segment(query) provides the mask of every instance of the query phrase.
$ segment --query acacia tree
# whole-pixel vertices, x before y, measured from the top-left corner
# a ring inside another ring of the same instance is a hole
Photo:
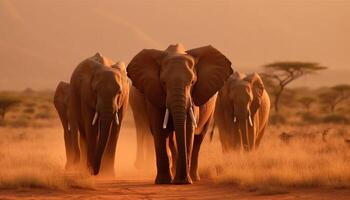
[[[306,110],[309,111],[311,106],[316,100],[315,98],[306,96],[304,97],[303,97],[299,99],[298,100],[299,103],[303,105]]]
[[[18,98],[3,96],[1,97],[0,98],[0,116],[2,120],[5,118],[5,115],[10,108],[18,104],[19,102],[20,104],[20,100]]]
[[[263,66],[265,69],[265,71],[262,75],[276,82],[277,87],[275,92],[273,92],[274,97],[274,108],[276,112],[279,112],[279,104],[281,96],[285,90],[286,86],[295,80],[305,75],[312,74],[318,71],[322,70],[327,69],[327,67],[321,66],[317,63],[305,62],[277,62],[269,64]]]
[[[329,91],[322,93],[319,96],[321,100],[321,103],[325,105],[328,105],[329,107],[330,112],[334,112],[335,111],[337,106],[348,99],[350,99],[350,85],[342,84],[340,85],[338,85],[331,87]]]

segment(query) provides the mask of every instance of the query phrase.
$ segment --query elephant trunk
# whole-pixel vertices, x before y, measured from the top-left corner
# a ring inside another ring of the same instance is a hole
[[[106,147],[110,133],[113,120],[115,116],[113,112],[107,111],[102,111],[100,114],[99,123],[100,121],[99,132],[97,142],[96,150],[94,155],[93,164],[93,175],[97,175],[99,173],[102,157]]]
[[[186,132],[186,120],[187,116],[186,101],[184,89],[177,88],[172,90],[173,93],[170,95],[171,101],[169,101],[170,109],[171,115],[172,113],[173,122],[175,130],[176,137],[176,141],[178,152],[178,157],[175,177],[179,183],[186,183],[183,181],[187,180],[189,169],[189,165],[187,157],[188,157],[187,153]]]
[[[243,146],[243,149],[248,151],[253,150],[255,141],[254,127],[253,122],[250,115],[250,112],[244,111],[246,112],[237,112],[240,113],[237,117],[238,117],[239,129],[240,135],[241,133],[241,138]]]

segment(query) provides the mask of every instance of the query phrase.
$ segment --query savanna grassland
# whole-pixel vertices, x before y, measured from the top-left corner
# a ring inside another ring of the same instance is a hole
[[[134,162],[136,149],[135,130],[130,111],[123,126],[118,143],[116,159],[116,177],[107,179],[99,177],[92,177],[80,171],[67,173],[64,169],[65,161],[65,154],[62,128],[52,104],[52,91],[39,92],[27,90],[22,92],[2,92],[0,96],[10,96],[21,100],[9,109],[1,123],[0,132],[0,199],[15,199],[19,198],[44,199],[58,199],[62,198],[77,199],[145,199],[172,199],[186,196],[192,199],[215,199],[224,197],[230,199],[331,199],[348,199],[350,195],[350,127],[343,121],[338,123],[310,122],[304,120],[302,112],[302,106],[292,112],[285,109],[278,116],[283,116],[283,122],[276,122],[267,129],[260,148],[252,152],[234,152],[227,154],[222,154],[217,132],[215,132],[212,142],[207,136],[201,151],[200,160],[200,174],[203,180],[193,185],[184,186],[164,185],[154,185],[155,166],[147,166],[143,169],[135,169]],[[314,105],[314,110],[318,110],[320,106]],[[318,111],[321,120],[322,111]],[[316,111],[311,114],[316,115]]]

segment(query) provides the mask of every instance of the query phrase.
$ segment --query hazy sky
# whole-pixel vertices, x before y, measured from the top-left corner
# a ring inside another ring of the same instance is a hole
[[[180,42],[189,49],[210,44],[222,51],[232,62],[235,69],[243,72],[262,71],[261,66],[270,62],[279,61],[305,61],[318,62],[330,69],[316,76],[311,76],[299,81],[296,85],[324,86],[340,83],[350,83],[350,66],[350,0],[258,0],[254,1],[238,0],[225,1],[217,0],[181,0],[176,1],[156,0],[130,0],[126,1],[102,0],[0,0],[0,89],[22,89],[27,87],[38,88],[54,88],[59,80],[69,80],[72,71],[79,62],[92,55],[98,51],[116,61],[121,59],[127,63],[133,56],[144,48],[154,48],[165,49],[169,44]]]

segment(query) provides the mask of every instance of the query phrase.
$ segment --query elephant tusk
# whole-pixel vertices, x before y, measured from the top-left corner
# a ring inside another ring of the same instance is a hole
[[[193,124],[195,127],[196,128],[197,128],[197,124],[194,114],[192,107],[190,107],[189,112],[191,113],[189,113]]]
[[[95,125],[96,122],[98,117],[98,112],[96,110],[92,123],[92,125]]]
[[[250,126],[253,126],[253,124],[250,114],[248,118]]]
[[[116,112],[115,117],[115,121],[118,126],[120,122],[119,123],[119,119],[118,112]]]
[[[165,114],[163,124],[163,129],[166,129],[167,127],[169,116],[169,111],[167,107]]]
[[[235,115],[233,120],[235,124],[237,121],[237,119]]]

